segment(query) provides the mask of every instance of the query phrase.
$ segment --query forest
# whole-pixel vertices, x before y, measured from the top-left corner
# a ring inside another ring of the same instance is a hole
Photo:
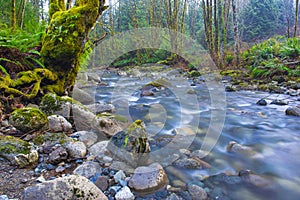
[[[296,156],[299,152],[300,82],[300,45],[299,0],[91,0],[0,0],[0,199],[118,199],[195,199],[263,199],[266,195],[273,199],[297,199],[300,194],[298,190],[300,173],[296,169],[300,164]]]

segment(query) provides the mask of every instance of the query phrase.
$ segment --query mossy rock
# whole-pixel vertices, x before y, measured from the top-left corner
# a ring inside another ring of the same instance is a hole
[[[11,136],[0,136],[0,157],[2,157],[8,159],[12,164],[16,164],[20,166],[20,167],[24,167],[33,163],[37,162],[38,158],[38,154],[36,150],[34,150],[32,145],[29,143],[18,138]]]
[[[196,70],[192,70],[191,72],[188,72],[188,77],[193,78],[195,78],[201,76],[201,73],[200,72]]]
[[[164,87],[169,87],[173,85],[167,80],[163,78],[159,78],[161,79],[158,79],[146,84],[146,86],[150,86],[159,88]]]
[[[121,131],[119,132],[111,138],[108,144],[108,150],[114,155],[123,161],[124,161],[130,165],[135,167],[139,165],[142,165],[146,163],[149,157],[150,150],[150,146],[144,124],[141,120],[137,120],[131,124],[125,131]]]
[[[63,133],[55,133],[45,132],[47,133],[40,134],[34,138],[32,142],[36,145],[41,145],[46,144],[52,146],[57,144],[64,145],[69,142],[72,142],[73,140]]]
[[[17,109],[11,113],[9,120],[10,124],[11,124],[16,128],[21,131],[26,133],[27,132],[33,131],[42,130],[48,127],[48,120],[46,115],[40,110],[36,108],[32,108],[28,107],[29,108],[25,108]]]
[[[79,102],[70,97],[66,96],[59,96],[53,93],[49,93],[45,95],[44,95],[41,102],[39,106],[42,111],[48,116],[53,115],[53,114],[60,115],[68,119],[70,118],[70,114],[72,106],[72,105],[76,105],[80,107],[85,110],[88,110],[88,108],[87,108]]]

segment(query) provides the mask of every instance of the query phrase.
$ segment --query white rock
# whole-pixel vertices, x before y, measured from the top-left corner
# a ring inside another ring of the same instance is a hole
[[[82,176],[76,175],[72,175],[61,178],[59,178],[32,186],[25,189],[23,195],[21,199],[25,200],[42,199],[78,199],[101,200],[107,200],[107,198],[99,188],[86,178]]]
[[[134,200],[135,198],[134,194],[131,191],[126,185],[125,187],[123,187],[120,191],[119,190],[115,196],[116,200]]]
[[[114,179],[117,184],[120,180],[124,180],[126,176],[122,170],[120,170],[114,175]]]
[[[83,176],[89,179],[90,178],[97,174],[98,172],[100,175],[101,170],[100,172],[101,166],[98,164],[100,163],[94,162],[89,161],[87,162],[86,162],[76,168],[73,172],[75,174]]]
[[[48,116],[49,125],[49,129],[54,132],[65,132],[69,131],[72,127],[72,126],[63,116],[57,115],[50,115],[52,116]]]
[[[87,149],[84,143],[80,141],[75,141],[77,142],[72,142],[67,144],[66,147],[66,149],[69,155],[70,156],[74,158],[83,158],[87,153]]]

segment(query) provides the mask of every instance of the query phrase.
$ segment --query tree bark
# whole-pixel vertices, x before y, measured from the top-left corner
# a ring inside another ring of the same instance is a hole
[[[49,69],[58,76],[58,80],[54,87],[50,88],[56,93],[59,94],[68,93],[69,95],[73,88],[79,68],[80,60],[87,49],[88,36],[100,14],[105,10],[104,1],[94,0],[83,0],[77,1],[75,6],[67,10],[64,0],[50,0],[50,7],[49,11],[50,19],[50,24],[42,43],[41,56],[45,65]]]
[[[238,25],[237,14],[236,1],[234,0],[232,0],[232,4],[233,18],[234,34],[234,50],[236,62],[236,65],[239,65],[239,59],[240,61],[239,55],[240,57],[239,52],[239,34]]]
[[[11,20],[11,26],[12,30],[15,30],[16,28],[16,0],[12,0],[11,3],[11,17],[10,22]]]
[[[296,4],[295,17],[294,33],[294,37],[296,37],[297,33],[298,22],[299,8],[299,0],[296,0]]]

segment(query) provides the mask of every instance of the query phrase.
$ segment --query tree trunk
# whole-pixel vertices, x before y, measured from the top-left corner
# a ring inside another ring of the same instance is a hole
[[[11,20],[11,26],[12,30],[15,30],[16,28],[16,0],[12,0],[11,3],[11,17],[10,22]]]
[[[239,36],[238,23],[237,16],[236,1],[234,0],[232,0],[232,6],[233,18],[234,34],[234,50],[236,62],[236,65],[239,65]]]
[[[294,37],[296,37],[297,33],[298,22],[299,8],[299,0],[296,0],[296,4],[295,17],[294,33]]]
[[[67,92],[69,95],[73,88],[79,68],[80,61],[88,45],[88,36],[91,30],[99,16],[105,9],[104,5],[105,1],[93,0],[83,0],[77,1],[75,6],[66,11],[65,0],[50,0],[50,7],[49,11],[50,19],[50,24],[42,43],[41,56],[44,62],[45,66],[58,76],[58,82],[51,88],[47,88],[58,94],[63,94]]]

